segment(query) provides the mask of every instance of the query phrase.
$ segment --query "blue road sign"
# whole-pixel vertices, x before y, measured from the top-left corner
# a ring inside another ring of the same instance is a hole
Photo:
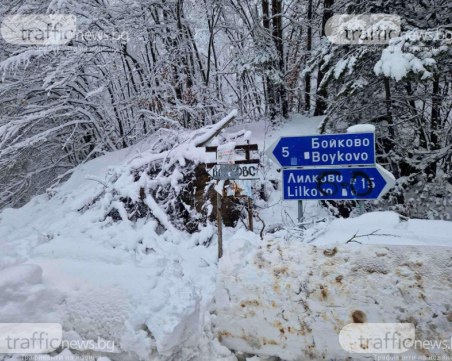
[[[378,199],[390,189],[394,186],[395,182],[393,175],[377,164],[375,167],[330,168],[300,169],[283,169],[283,194],[284,200],[365,200]]]
[[[333,134],[306,136],[286,137],[280,138],[273,148],[270,148],[270,156],[272,156],[280,163],[282,167],[325,166],[352,165],[373,165],[376,163],[375,154],[375,137],[374,133],[346,133],[342,134]]]

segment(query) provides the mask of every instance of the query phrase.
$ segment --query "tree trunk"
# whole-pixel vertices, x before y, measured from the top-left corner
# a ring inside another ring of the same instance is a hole
[[[322,68],[324,64],[323,59],[319,65],[317,80],[316,104],[315,107],[314,116],[324,115],[326,111],[327,107],[326,100],[328,96],[326,86],[321,87],[321,82],[323,81],[325,74],[324,70]],[[324,0],[324,9],[322,19],[322,37],[326,36],[325,31],[325,27],[328,20],[333,16],[333,12],[332,7],[334,4],[334,0]]]
[[[312,47],[312,0],[308,0],[307,15],[307,24],[308,22],[307,28],[306,51],[306,65],[310,58]],[[304,110],[309,113],[311,106],[311,76],[307,73],[305,76],[305,99]]]
[[[395,132],[393,116],[392,111],[392,98],[390,84],[390,80],[388,77],[384,77],[385,98],[386,112],[386,120],[388,124],[388,130],[389,136],[384,144],[384,149],[386,153],[390,153],[394,148],[396,140],[395,137]],[[400,175],[398,165],[389,157],[393,174],[398,179]]]
[[[440,89],[439,78],[436,74],[433,79],[432,90],[432,108],[431,112],[430,133],[430,140],[429,149],[434,150],[440,149],[439,139],[438,134],[439,125],[440,121],[440,107],[441,103],[440,94]],[[432,181],[436,174],[437,162],[433,162],[424,170],[428,176],[428,181]]]
[[[265,78],[266,88],[266,110],[270,115],[273,120],[275,111],[275,93],[273,83],[266,74]],[[269,4],[269,0],[262,0],[263,25],[266,35],[270,36],[270,21]],[[271,67],[270,65],[269,69],[270,71]]]
[[[277,97],[276,101],[277,105],[277,110],[279,114],[286,118],[288,117],[288,107],[287,96],[285,86],[285,78],[284,80],[285,72],[284,49],[283,41],[282,18],[282,0],[272,0],[272,7],[273,29],[272,35],[274,41],[278,56],[278,61],[277,68],[280,73],[282,78],[277,85]]]

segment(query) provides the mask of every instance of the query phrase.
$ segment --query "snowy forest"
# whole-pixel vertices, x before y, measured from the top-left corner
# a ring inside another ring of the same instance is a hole
[[[63,47],[18,46],[0,39],[0,207],[15,207],[23,205],[34,195],[44,193],[68,177],[76,166],[111,151],[128,147],[157,132],[169,135],[214,124],[236,107],[239,112],[236,122],[244,124],[263,119],[277,126],[293,113],[324,117],[321,132],[341,132],[351,125],[363,123],[376,125],[378,161],[397,177],[397,186],[386,199],[368,206],[377,209],[392,209],[411,217],[449,219],[451,215],[452,168],[451,9],[448,0],[424,1],[261,0],[257,1],[217,0],[47,0],[33,1],[9,0],[0,3],[0,17],[21,14],[72,14],[76,16],[78,35]],[[335,13],[344,14],[384,13],[402,16],[402,33],[389,44],[366,46],[332,44],[325,35],[325,24]]]

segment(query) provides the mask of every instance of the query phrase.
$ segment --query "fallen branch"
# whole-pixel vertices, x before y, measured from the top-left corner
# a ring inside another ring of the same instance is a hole
[[[207,145],[210,141],[222,131],[222,129],[229,125],[236,117],[238,113],[237,110],[233,110],[224,118],[216,124],[211,127],[210,131],[206,134],[200,135],[196,142],[196,147],[203,147]]]
[[[368,234],[362,235],[358,235],[358,231],[348,240],[344,243],[346,244],[354,242],[357,243],[361,244],[363,243],[356,240],[358,238],[374,236],[384,236],[399,237],[399,236],[391,234],[378,234],[379,229],[376,230]]]

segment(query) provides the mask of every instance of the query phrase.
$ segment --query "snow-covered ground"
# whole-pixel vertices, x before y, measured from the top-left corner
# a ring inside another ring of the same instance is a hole
[[[201,244],[215,234],[215,228],[210,224],[191,236],[169,226],[166,232],[158,235],[153,221],[144,219],[116,222],[105,216],[113,202],[106,189],[109,177],[118,176],[118,183],[127,191],[130,168],[161,157],[163,153],[153,154],[150,149],[155,140],[151,138],[133,147],[109,154],[78,167],[68,181],[55,190],[53,194],[39,196],[20,209],[7,209],[0,213],[0,322],[61,322],[67,339],[102,339],[115,341],[116,353],[93,352],[98,361],[115,360],[207,360],[235,361],[236,357],[218,341],[219,310],[229,308],[214,300],[218,270],[216,237],[207,247]],[[409,220],[402,220],[394,213],[388,212],[367,214],[357,218],[331,221],[325,211],[315,202],[305,203],[306,229],[301,230],[295,226],[297,203],[281,201],[281,194],[278,190],[271,193],[269,202],[256,204],[267,230],[274,229],[274,233],[265,235],[264,243],[255,235],[244,231],[242,223],[235,229],[226,229],[224,242],[227,253],[220,266],[219,293],[223,289],[232,264],[237,272],[238,289],[249,286],[251,280],[245,278],[257,269],[244,261],[255,258],[261,244],[272,254],[283,243],[284,252],[306,252],[292,259],[298,264],[289,274],[293,279],[293,272],[309,272],[308,267],[317,268],[311,245],[329,246],[340,243],[340,266],[349,248],[357,260],[365,246],[353,242],[353,248],[343,244],[355,235],[357,241],[367,244],[452,246],[452,222]],[[261,150],[268,148],[280,135],[314,134],[321,119],[296,116],[280,129],[274,130],[264,122],[232,126],[227,131],[226,138],[244,129],[251,143],[258,143]],[[181,146],[167,155],[183,161],[184,157],[200,161],[209,159],[200,148],[194,148],[190,134],[181,140]],[[276,176],[276,166],[268,163],[261,177]],[[278,294],[269,289],[262,296],[262,303],[277,298]],[[396,254],[404,253],[401,248],[394,252],[391,247],[391,265],[396,264]],[[196,133],[197,139],[205,137],[213,128]],[[423,261],[433,260],[436,254],[429,250]],[[79,350],[62,350],[61,358]],[[341,293],[335,301],[346,302],[346,295]],[[417,248],[411,247],[411,255],[420,254]],[[261,225],[256,220],[256,232],[260,231]],[[426,273],[441,267],[431,269],[424,265]],[[369,284],[380,275],[373,274]],[[269,256],[272,264],[280,261]],[[231,263],[231,257],[237,257],[237,251],[241,255]],[[371,248],[369,258],[377,248]],[[343,272],[353,273],[350,267]],[[450,284],[443,285],[450,292]],[[440,251],[437,257],[446,257]],[[262,279],[262,288],[268,280]],[[283,262],[292,262],[290,257]]]
[[[374,355],[348,354],[340,347],[338,335],[342,328],[348,324],[358,322],[381,323],[411,323],[415,325],[416,339],[425,341],[444,340],[450,345],[452,310],[450,306],[452,251],[450,239],[448,247],[436,246],[434,238],[425,237],[427,233],[452,232],[452,226],[424,223],[423,232],[418,234],[412,244],[430,244],[426,246],[410,246],[410,233],[391,244],[404,229],[410,229],[410,225],[395,224],[396,215],[391,213],[373,213],[361,217],[345,229],[336,225],[321,238],[320,245],[306,244],[295,239],[262,241],[254,234],[243,234],[230,241],[218,268],[218,282],[215,300],[215,332],[224,345],[239,351],[266,356],[277,356],[284,360],[374,360]],[[379,240],[380,245],[371,244],[374,238],[364,239],[366,244],[344,243],[355,228],[364,225],[364,230],[373,228],[365,222],[372,216],[383,232],[397,231],[394,236],[387,235]],[[421,350],[411,350],[403,356],[411,355],[412,360],[418,360],[415,356],[432,355],[452,357],[452,350],[425,349]],[[439,243],[445,243],[445,236]],[[413,230],[419,229],[415,223]],[[329,236],[330,245],[326,240]]]
[[[197,246],[213,235],[214,230],[210,225],[191,236],[168,226],[169,230],[162,234],[155,234],[155,221],[145,220],[115,222],[109,217],[105,217],[112,205],[108,190],[108,178],[117,175],[126,192],[131,185],[127,183],[131,166],[156,157],[149,150],[155,138],[134,147],[106,155],[77,168],[69,180],[56,190],[55,194],[39,196],[20,209],[6,209],[0,215],[0,322],[61,322],[66,333],[64,339],[102,339],[114,341],[118,354],[106,354],[111,360],[173,359],[177,354],[182,359],[196,353],[210,355],[203,347],[213,347],[210,341],[208,346],[202,346],[203,322],[206,307],[211,301],[215,285],[216,265],[216,251],[214,247]],[[189,140],[187,144],[192,157],[198,155],[191,150]],[[203,132],[196,132],[196,136],[202,138]]]

